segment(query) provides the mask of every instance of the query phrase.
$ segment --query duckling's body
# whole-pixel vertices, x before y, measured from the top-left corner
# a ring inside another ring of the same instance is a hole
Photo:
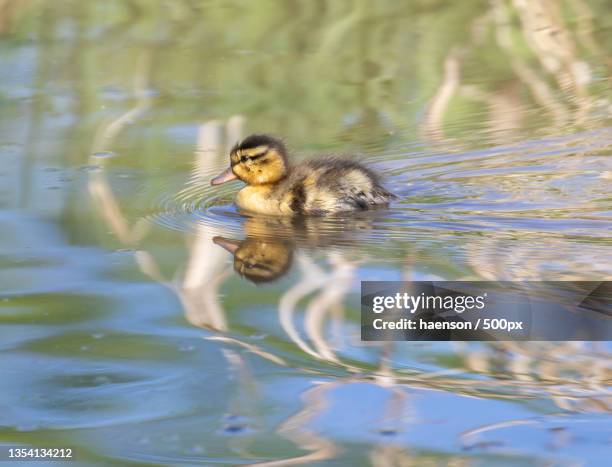
[[[248,184],[236,196],[236,204],[244,210],[271,215],[323,215],[349,211],[364,210],[387,204],[395,196],[380,185],[377,175],[370,170],[354,161],[338,158],[327,158],[309,161],[294,165],[288,165],[285,147],[279,140],[265,135],[252,135],[234,147],[230,153],[231,167],[212,181],[212,185],[238,178]]]
[[[349,211],[369,209],[377,205],[384,205],[388,203],[392,195],[379,185],[375,175],[355,162],[341,159],[323,159],[314,161],[309,161],[290,167],[287,176],[273,184],[249,185],[239,191],[236,198],[236,204],[243,209],[264,214],[273,214],[293,215],[298,214],[321,215]]]

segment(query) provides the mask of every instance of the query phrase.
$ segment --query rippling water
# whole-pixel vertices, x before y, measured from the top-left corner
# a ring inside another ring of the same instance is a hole
[[[271,7],[258,2],[29,2],[0,2],[0,250],[0,445],[72,446],[81,465],[555,465],[607,465],[610,451],[610,347],[608,342],[370,343],[360,342],[360,280],[612,280],[612,139],[607,14],[603,2],[481,2],[312,2],[290,1]],[[342,153],[377,170],[398,199],[385,209],[326,218],[279,218],[240,213],[232,203],[239,182],[211,188],[209,180],[228,165],[227,147],[248,133],[266,131],[285,137],[295,159]]]
[[[517,280],[579,280],[609,278],[611,274],[610,227],[612,220],[612,200],[610,196],[612,131],[607,128],[575,134],[477,150],[453,149],[418,153],[389,151],[383,155],[364,157],[363,161],[383,174],[387,187],[399,197],[389,208],[358,215],[344,215],[333,218],[291,220],[239,213],[232,203],[233,194],[240,188],[239,183],[213,187],[208,183],[222,166],[214,161],[207,171],[200,171],[181,189],[168,188],[168,192],[152,208],[158,212],[148,217],[150,222],[179,231],[213,231],[228,237],[250,236],[292,241],[298,246],[350,247],[355,254],[378,255],[390,262],[403,263],[412,252],[406,243],[429,239],[423,246],[430,250],[438,243],[444,248],[456,243],[457,249],[446,260],[451,266],[463,266],[462,277]],[[368,250],[357,248],[361,244],[368,244]]]

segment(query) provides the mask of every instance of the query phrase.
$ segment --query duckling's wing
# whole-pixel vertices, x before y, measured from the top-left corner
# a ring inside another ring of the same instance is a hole
[[[372,185],[368,187],[362,187],[362,189],[356,189],[352,186],[348,195],[348,201],[352,203],[354,207],[365,210],[375,206],[388,204],[395,196],[384,188],[376,183],[372,183]]]
[[[379,205],[387,204],[395,196],[380,185],[379,179],[376,173],[354,161],[344,159],[332,158],[318,161],[315,166],[320,172],[316,185],[326,188],[334,196],[337,206],[335,210],[364,210]]]

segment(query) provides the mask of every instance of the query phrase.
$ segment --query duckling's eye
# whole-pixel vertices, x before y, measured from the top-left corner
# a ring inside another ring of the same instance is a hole
[[[241,155],[240,161],[242,162],[246,162],[248,159],[248,157],[243,155],[242,157]]]

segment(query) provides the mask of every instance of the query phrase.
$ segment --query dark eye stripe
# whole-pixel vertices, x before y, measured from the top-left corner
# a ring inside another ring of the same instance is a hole
[[[268,151],[265,151],[260,153],[249,156],[245,155],[241,155],[240,160],[239,158],[240,162],[244,162],[248,160],[256,160],[261,158],[266,155]]]
[[[249,157],[247,157],[251,160],[255,160],[260,158],[266,155],[267,153],[267,151],[253,155]]]
[[[254,270],[260,270],[266,272],[274,272],[274,268],[271,267],[264,264],[256,263],[246,263],[247,268]]]

